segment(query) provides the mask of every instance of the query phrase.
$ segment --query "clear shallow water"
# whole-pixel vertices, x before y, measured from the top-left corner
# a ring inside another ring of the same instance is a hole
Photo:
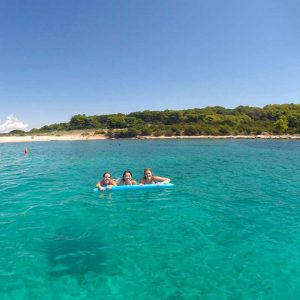
[[[300,141],[241,140],[237,141],[202,140],[144,141],[122,140],[104,141],[35,143],[27,144],[0,144],[0,299],[232,299],[299,299],[300,292]],[[114,177],[120,177],[125,168],[132,170],[136,179],[142,177],[142,169],[151,166],[157,175],[171,177],[176,187],[170,190],[136,191],[95,194],[92,190],[99,176],[106,170],[110,170]],[[24,156],[23,151],[26,145],[29,149],[29,156]]]

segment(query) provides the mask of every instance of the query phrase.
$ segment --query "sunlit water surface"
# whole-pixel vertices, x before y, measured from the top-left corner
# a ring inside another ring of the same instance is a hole
[[[300,141],[238,140],[159,140],[152,141],[122,140],[106,140],[102,141],[0,144],[0,294],[2,300],[13,299],[233,299],[298,299],[300,295]],[[145,167],[151,167],[157,175],[170,177],[177,187],[171,189],[161,190],[94,193],[93,187],[104,171],[109,170],[116,179],[127,169],[132,171],[135,179],[139,179]],[[29,147],[29,155],[24,156],[24,147]]]

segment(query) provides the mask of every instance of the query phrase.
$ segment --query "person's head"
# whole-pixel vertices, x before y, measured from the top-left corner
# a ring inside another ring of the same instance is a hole
[[[147,179],[151,179],[153,174],[152,170],[150,168],[146,168],[145,170],[144,168],[144,178]]]
[[[109,172],[105,172],[103,175],[103,183],[104,181],[107,185],[110,181],[111,179],[111,174]]]
[[[123,176],[123,180],[126,181],[130,181],[132,179],[132,175],[131,171],[127,171],[129,170],[125,171],[124,170]]]

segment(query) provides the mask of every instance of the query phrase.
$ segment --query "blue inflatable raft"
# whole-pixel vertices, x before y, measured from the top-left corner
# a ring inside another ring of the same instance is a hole
[[[170,183],[167,183],[163,184],[156,184],[138,185],[126,185],[114,186],[108,191],[113,191],[130,190],[142,190],[155,189],[170,188],[174,187],[174,184]],[[100,191],[98,188],[94,188],[95,193]],[[104,189],[105,192],[107,190],[105,186]]]

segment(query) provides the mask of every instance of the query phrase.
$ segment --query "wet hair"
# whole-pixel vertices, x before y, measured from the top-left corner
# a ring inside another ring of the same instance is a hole
[[[108,172],[105,172],[103,175],[103,179],[107,173],[108,174],[111,176],[112,175]]]
[[[132,174],[131,171],[128,170],[124,171],[122,178],[125,182],[125,179],[124,178],[126,173],[129,173],[131,176],[132,178]]]
[[[145,173],[147,172],[145,171],[150,171],[153,176],[152,168],[151,170],[151,168],[148,168],[144,169],[144,179],[146,179]]]

